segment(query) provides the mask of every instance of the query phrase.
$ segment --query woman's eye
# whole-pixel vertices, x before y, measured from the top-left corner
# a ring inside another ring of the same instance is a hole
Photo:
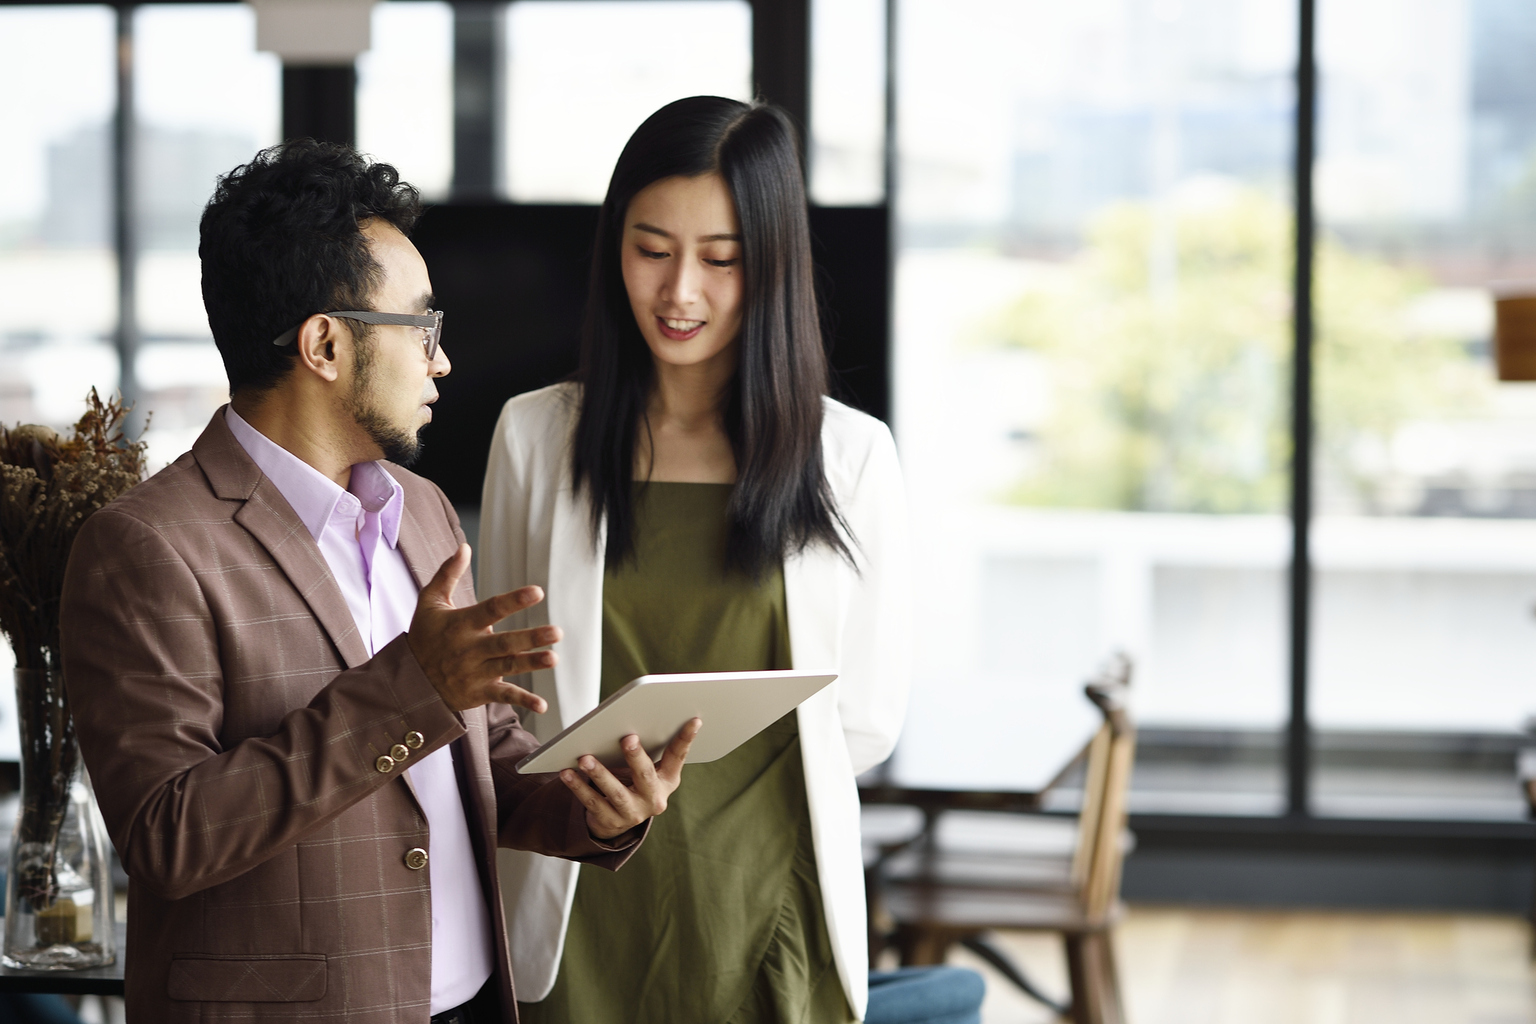
[[[734,258],[730,259],[707,259],[703,261],[712,266],[724,268],[732,266],[739,262],[739,258]]]
[[[666,258],[669,254],[665,252],[650,251],[642,247],[637,247],[642,256],[649,259],[657,260]]]

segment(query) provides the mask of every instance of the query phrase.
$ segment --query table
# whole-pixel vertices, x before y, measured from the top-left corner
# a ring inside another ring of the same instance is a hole
[[[1104,720],[1079,685],[1005,693],[993,688],[984,697],[958,689],[940,698],[926,697],[909,711],[899,747],[881,778],[884,782],[912,790],[1013,792],[1018,794],[1043,793],[1088,743]]]
[[[863,803],[912,805],[928,812],[945,810],[1040,811],[1045,795],[1076,763],[1104,720],[1079,687],[1032,695],[1028,711],[1010,709],[1000,714],[978,707],[925,708],[920,714],[910,714],[897,752],[887,766],[861,778],[860,793]]]
[[[58,971],[8,968],[0,964],[0,993],[37,993],[71,995],[123,996],[124,992],[124,957],[126,942],[126,923],[117,921],[115,928],[116,940],[116,959],[113,964],[97,968]]]

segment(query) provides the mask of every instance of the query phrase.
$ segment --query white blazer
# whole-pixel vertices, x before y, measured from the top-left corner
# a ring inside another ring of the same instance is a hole
[[[867,931],[856,776],[890,756],[903,721],[909,684],[910,601],[905,494],[891,434],[884,423],[827,398],[822,438],[825,472],[837,506],[853,532],[858,571],[821,545],[785,561],[784,574],[791,650],[795,669],[834,669],[840,679],[801,705],[798,714],[805,780],[826,923],[847,1000],[861,1020],[867,1004]],[[579,387],[563,383],[508,400],[495,429],[484,486],[479,542],[479,586],[484,597],[533,583],[545,588],[547,600],[508,621],[506,629],[556,622],[564,631],[558,667],[517,680],[550,702],[544,715],[524,714],[527,727],[544,741],[599,703],[604,565],[602,544],[593,540],[587,503],[572,495],[570,442],[578,410]],[[519,851],[500,850],[498,863],[517,990],[523,999],[541,1001],[554,986],[575,891],[577,864]]]

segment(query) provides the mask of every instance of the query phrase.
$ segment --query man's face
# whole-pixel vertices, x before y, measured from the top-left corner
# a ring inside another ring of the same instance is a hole
[[[430,364],[426,358],[422,328],[385,325],[372,327],[367,338],[358,340],[354,370],[347,402],[353,418],[386,459],[409,466],[421,448],[420,433],[432,419],[431,404],[439,397],[433,379],[447,374],[452,367],[441,346]],[[382,272],[368,306],[378,312],[424,314],[432,303],[431,284],[424,261],[414,245],[389,222],[372,218],[362,229]]]

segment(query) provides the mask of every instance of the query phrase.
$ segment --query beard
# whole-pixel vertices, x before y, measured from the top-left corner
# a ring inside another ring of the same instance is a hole
[[[358,405],[351,410],[358,425],[381,450],[384,459],[407,468],[416,462],[424,446],[422,436],[425,426],[413,433],[388,422],[372,405]]]
[[[393,423],[378,409],[372,393],[373,373],[373,339],[364,337],[357,346],[356,375],[347,401],[348,409],[355,422],[380,449],[384,459],[408,468],[418,459],[423,448],[424,426],[413,432]]]

